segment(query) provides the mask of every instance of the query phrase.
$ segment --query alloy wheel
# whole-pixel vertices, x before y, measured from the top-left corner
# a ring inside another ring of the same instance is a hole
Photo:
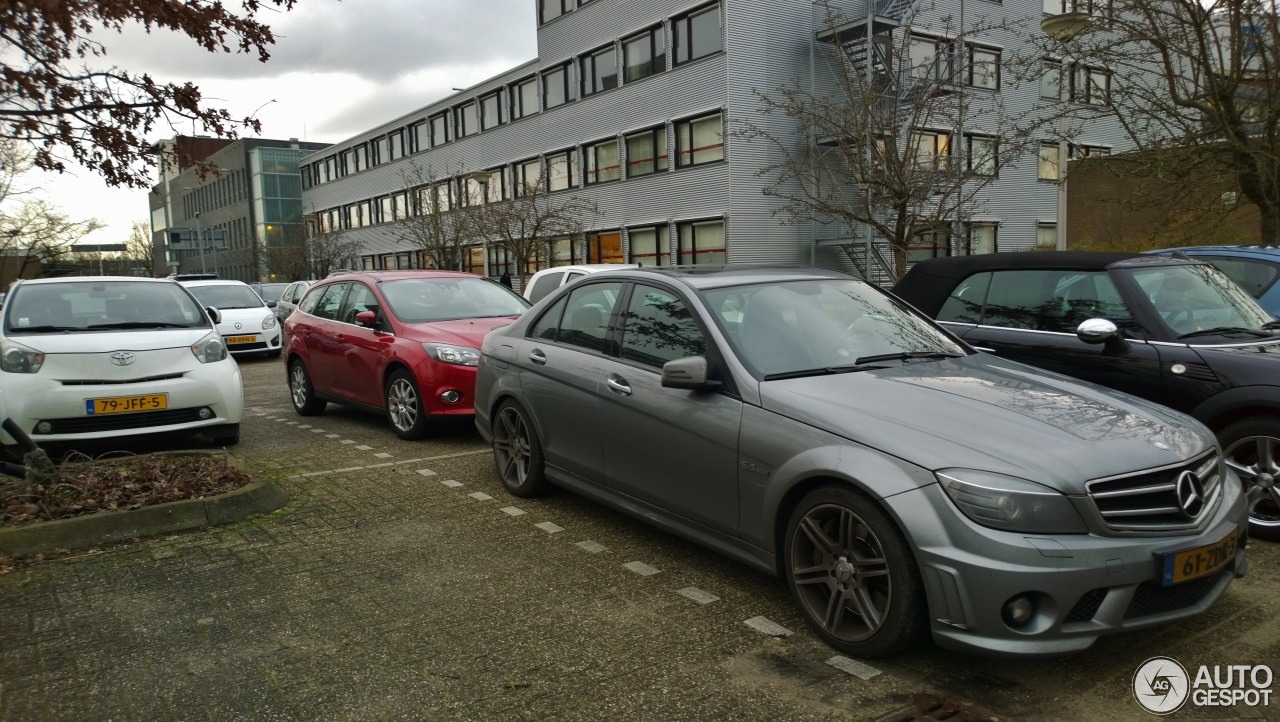
[[[810,616],[828,633],[842,641],[855,643],[869,639],[880,630],[889,614],[893,591],[887,558],[881,541],[862,518],[848,508],[837,504],[823,504],[812,509],[801,519],[791,543],[791,574],[801,603]]]
[[[309,383],[306,372],[300,363],[295,363],[290,372],[290,383],[292,400],[296,408],[300,409],[305,407],[308,401],[309,389]]]
[[[387,402],[387,408],[392,424],[398,429],[406,432],[413,428],[417,421],[419,413],[419,402],[417,393],[412,384],[406,378],[395,378],[388,387]]]
[[[1251,524],[1272,529],[1280,529],[1280,489],[1276,485],[1280,480],[1280,439],[1268,436],[1251,436],[1240,439],[1224,450],[1227,465],[1236,471],[1248,489],[1260,483],[1266,483],[1271,486],[1257,500],[1250,504],[1249,517]]]
[[[528,478],[530,469],[532,452],[528,426],[516,408],[508,406],[499,411],[498,422],[494,428],[494,439],[493,444],[498,467],[505,482],[512,487],[521,487]]]

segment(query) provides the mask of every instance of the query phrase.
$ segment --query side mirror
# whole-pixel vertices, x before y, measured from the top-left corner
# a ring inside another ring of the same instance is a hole
[[[358,325],[368,328],[375,328],[377,324],[377,317],[376,313],[367,310],[358,312],[355,317],[355,320]]]
[[[706,390],[721,386],[721,381],[708,379],[708,363],[704,357],[697,356],[678,359],[665,363],[662,369],[661,385],[666,388],[671,388],[693,390]]]
[[[1102,318],[1093,318],[1083,322],[1077,327],[1076,335],[1082,342],[1090,344],[1099,344],[1106,343],[1118,337],[1118,328],[1112,321]]]
[[[206,311],[213,324],[216,325],[220,323],[222,319],[221,314],[217,308],[211,306],[206,308]]]
[[[274,300],[271,300],[266,302],[266,306],[269,308],[274,308],[278,306],[278,302]]]

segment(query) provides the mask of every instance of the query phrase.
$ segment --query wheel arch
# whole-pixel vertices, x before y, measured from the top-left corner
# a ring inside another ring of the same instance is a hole
[[[1280,386],[1254,385],[1234,388],[1218,394],[1205,401],[1192,411],[1192,415],[1207,426],[1216,434],[1231,423],[1257,416],[1271,416],[1280,417]]]

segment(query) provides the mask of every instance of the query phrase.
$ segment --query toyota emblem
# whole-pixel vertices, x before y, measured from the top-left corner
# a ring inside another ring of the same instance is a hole
[[[136,358],[134,354],[129,352],[122,351],[113,353],[110,357],[113,364],[120,366],[126,366],[132,364]]]
[[[238,322],[234,323],[234,328],[237,330],[241,330],[242,326],[242,324]]]
[[[1196,519],[1204,508],[1205,501],[1203,484],[1197,475],[1190,470],[1186,470],[1179,475],[1175,484],[1175,492],[1179,509],[1187,519]]]

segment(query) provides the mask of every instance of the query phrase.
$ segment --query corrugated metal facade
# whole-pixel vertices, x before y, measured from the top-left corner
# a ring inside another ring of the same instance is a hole
[[[782,138],[796,131],[786,117],[761,117],[755,92],[810,78],[810,47],[815,28],[813,5],[809,0],[720,0],[724,51],[673,68],[672,19],[709,4],[684,0],[593,0],[543,25],[538,32],[539,58],[469,89],[342,142],[307,159],[313,163],[565,62],[572,63],[576,82],[582,54],[613,44],[650,27],[661,26],[667,52],[667,71],[581,99],[578,82],[571,83],[575,101],[511,122],[509,93],[503,93],[504,125],[303,190],[304,211],[319,212],[404,190],[415,166],[439,176],[505,167],[510,188],[510,164],[551,152],[573,149],[580,154],[582,145],[649,127],[665,127],[671,161],[667,172],[596,185],[581,186],[569,191],[598,203],[599,215],[583,221],[589,230],[622,229],[635,225],[668,224],[674,253],[678,221],[724,217],[730,262],[796,262],[848,267],[848,257],[828,248],[811,257],[814,231],[810,224],[785,226],[773,216],[781,201],[762,195],[767,181],[756,175],[773,153],[765,144],[740,141],[731,136],[747,117]],[[984,191],[976,217],[999,223],[998,246],[1003,250],[1033,247],[1038,224],[1056,219],[1057,185],[1037,179],[1037,157],[1033,152],[1003,167],[997,180]],[[725,119],[725,162],[676,169],[673,122],[720,109]],[[1004,4],[967,0],[968,20],[1004,18],[1020,26],[1037,27],[1042,15],[1041,0],[1007,0]],[[364,243],[367,255],[415,250],[396,240],[385,223],[348,231]],[[1053,102],[1040,99],[1038,81],[1001,87],[1006,106],[1031,114]],[[1081,138],[1094,145],[1124,150],[1121,133],[1107,123],[1091,122]],[[956,13],[962,0],[947,0],[917,11],[917,27]],[[1009,53],[1024,49],[1016,31],[975,39]],[[819,74],[828,72],[820,62],[814,66]]]

